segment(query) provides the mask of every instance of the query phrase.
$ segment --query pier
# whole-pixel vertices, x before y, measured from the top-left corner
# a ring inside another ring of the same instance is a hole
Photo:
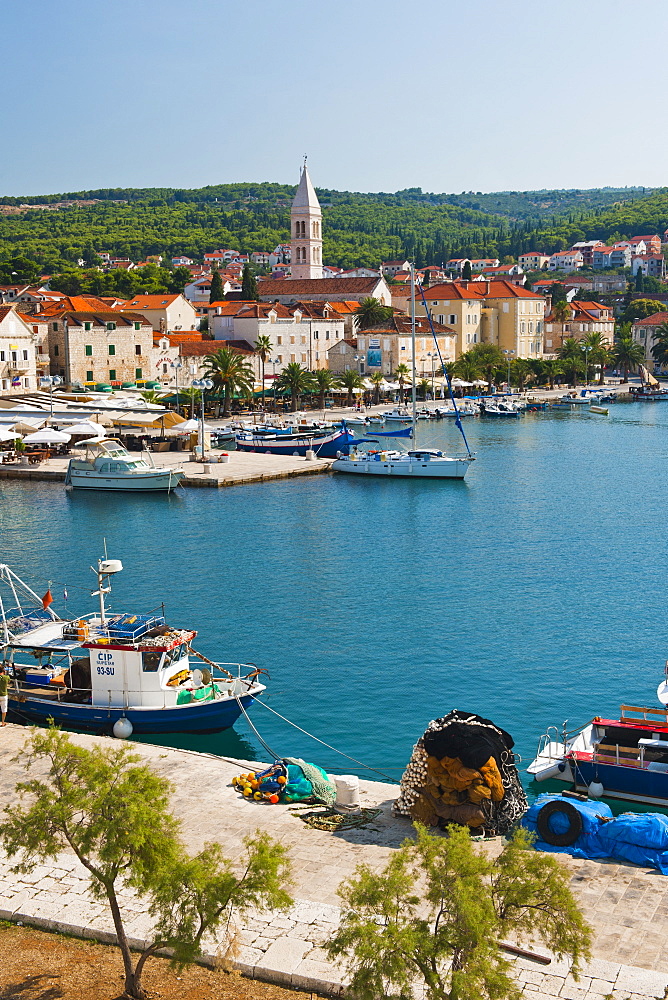
[[[171,808],[182,825],[182,837],[194,853],[208,842],[218,841],[231,859],[241,850],[243,838],[260,828],[288,847],[294,871],[294,906],[286,913],[254,912],[239,929],[242,945],[236,964],[243,975],[335,996],[344,990],[345,970],[332,964],[322,947],[338,925],[340,914],[337,886],[362,862],[377,870],[383,867],[390,855],[412,831],[408,820],[392,816],[392,804],[398,790],[396,785],[360,780],[361,806],[381,810],[366,826],[334,834],[314,829],[300,820],[300,808],[247,801],[230,786],[231,778],[254,765],[249,762],[145,744],[132,745],[143,761],[173,784]],[[558,997],[562,1000],[600,1000],[607,995],[619,1000],[647,1000],[664,997],[668,982],[668,959],[663,948],[668,921],[668,880],[656,871],[616,863],[580,861],[561,854],[560,859],[571,872],[571,885],[586,918],[595,930],[593,957],[577,983],[570,977],[567,965],[554,959],[547,965],[526,957],[515,960],[517,979],[527,1000]],[[0,919],[111,943],[115,939],[109,908],[89,896],[87,874],[73,854],[64,853],[28,875],[12,875],[9,860],[0,853]],[[17,757],[28,735],[24,727],[9,724],[0,738],[2,753],[1,793],[6,805],[15,800],[14,785],[26,775]],[[151,923],[141,901],[130,891],[120,894],[130,936],[137,947],[150,935]],[[111,738],[72,734],[71,740],[84,747],[109,745]],[[210,942],[206,958],[213,963],[219,942]],[[481,844],[481,850],[499,850],[499,839]]]
[[[205,463],[192,461],[188,452],[161,452],[151,453],[156,467],[182,467],[186,474],[181,484],[186,487],[216,488],[264,482],[300,476],[323,474],[329,471],[333,459],[314,458],[310,460],[300,456],[287,456],[231,451],[227,453],[228,462],[218,461],[225,453],[212,451],[210,462]],[[25,466],[17,464],[0,465],[0,478],[21,481],[65,482],[69,457],[53,457],[36,466]],[[131,453],[140,458],[140,453]]]

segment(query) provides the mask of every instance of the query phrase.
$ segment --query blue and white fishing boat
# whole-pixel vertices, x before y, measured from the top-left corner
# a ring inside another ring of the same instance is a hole
[[[560,731],[553,726],[540,738],[536,757],[526,770],[538,782],[551,779],[567,782],[576,789],[596,798],[605,797],[668,807],[668,663],[665,679],[656,690],[662,708],[622,705],[617,720],[596,716],[582,726],[568,730],[566,721]]]
[[[252,664],[214,663],[191,648],[197,631],[168,625],[163,615],[130,612],[112,613],[104,607],[112,576],[123,569],[119,559],[99,559],[96,572],[99,610],[73,619],[62,619],[52,610],[49,590],[42,600],[5,564],[0,564],[0,654],[11,679],[8,695],[10,719],[43,725],[52,718],[57,726],[101,734],[111,734],[124,738],[132,734],[209,733],[228,729],[266,687],[258,679],[262,671]],[[193,664],[191,657],[199,659],[200,665]]]
[[[313,451],[317,457],[332,458],[339,452],[347,453],[348,446],[355,442],[355,436],[345,429],[341,428],[330,434],[307,434],[300,432],[293,434],[277,434],[269,432],[259,432],[249,431],[238,433],[236,440],[236,448],[240,451],[289,456],[305,456],[308,451]]]

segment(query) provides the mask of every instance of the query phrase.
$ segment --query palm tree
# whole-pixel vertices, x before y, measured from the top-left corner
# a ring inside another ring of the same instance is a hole
[[[187,387],[183,389],[179,388],[179,395],[186,403],[186,405],[190,406],[191,414],[191,418],[194,419],[196,401],[201,400],[201,390],[193,387]]]
[[[291,412],[297,412],[299,401],[299,397],[303,394],[312,390],[314,386],[313,374],[296,362],[289,362],[281,373],[275,383],[277,390],[284,392],[289,392],[291,397]]]
[[[550,391],[554,389],[555,378],[563,372],[562,362],[557,359],[545,359],[543,362],[543,368],[545,376],[548,379]]]
[[[555,321],[563,324],[564,323],[569,321],[571,314],[571,307],[566,300],[560,300],[553,304],[552,310],[552,314]]]
[[[615,365],[623,370],[624,374],[624,382],[628,381],[628,372],[644,361],[644,351],[640,344],[635,342],[631,336],[622,336],[615,343],[612,350],[612,354]]]
[[[404,363],[399,363],[395,369],[394,376],[397,380],[399,384],[400,394],[400,401],[403,406],[404,400],[404,386],[406,379],[410,374],[410,368]]]
[[[145,390],[140,393],[141,398],[145,400],[147,403],[156,404],[160,402],[160,397],[155,390]]]
[[[499,347],[493,344],[485,343],[479,343],[472,347],[469,353],[474,356],[488,383],[488,392],[492,392],[495,377],[498,369],[502,368],[505,362],[504,355]]]
[[[252,367],[247,363],[243,354],[233,349],[224,347],[205,357],[204,371],[205,375],[213,380],[215,387],[224,393],[223,417],[228,417],[230,413],[232,397],[238,391],[253,390],[255,379]]]
[[[651,350],[652,356],[657,363],[663,368],[668,364],[668,323],[664,322],[657,327],[653,344]]]
[[[382,372],[375,372],[368,377],[374,386],[374,405],[378,405],[380,401],[380,391],[384,381],[384,377]]]
[[[609,363],[611,356],[607,343],[600,332],[593,332],[581,341],[582,346],[588,348],[587,355],[588,358],[594,366],[599,365],[599,384],[604,384],[604,372],[605,366]]]
[[[319,394],[319,409],[324,411],[325,407],[325,394],[335,386],[337,382],[336,375],[328,369],[317,369],[311,373],[313,378],[313,383]]]
[[[348,392],[346,404],[349,407],[353,405],[353,397],[354,389],[361,387],[363,383],[360,373],[355,369],[349,369],[341,374],[338,379],[338,384],[343,388],[347,389]]]
[[[426,402],[427,394],[430,388],[430,380],[424,378],[419,381],[416,388],[420,391],[422,400]]]
[[[254,350],[260,359],[261,363],[262,379],[262,409],[265,410],[265,367],[266,361],[272,350],[272,346],[271,341],[268,335],[259,335],[254,344]]]
[[[579,341],[573,338],[566,338],[558,350],[558,356],[562,363],[563,371],[567,375],[572,386],[576,388],[578,378],[582,371],[583,367],[583,352]]]
[[[535,374],[532,370],[530,362],[525,359],[517,359],[512,363],[511,370],[517,382],[519,391],[522,392],[526,384],[535,380]]]
[[[382,305],[378,300],[372,297],[368,297],[363,299],[355,313],[357,320],[357,330],[364,330],[382,324],[391,318],[393,314],[393,309]]]
[[[454,365],[454,370],[457,375],[465,381],[474,382],[481,374],[481,365],[477,357],[472,350],[461,353]]]

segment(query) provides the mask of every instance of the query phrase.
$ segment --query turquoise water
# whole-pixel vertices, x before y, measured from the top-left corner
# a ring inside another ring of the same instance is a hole
[[[213,659],[251,661],[271,671],[267,703],[303,727],[365,762],[398,777],[429,720],[456,707],[486,715],[512,733],[525,763],[532,758],[538,737],[549,724],[580,723],[595,714],[615,714],[621,702],[653,705],[668,649],[664,617],[666,602],[666,498],[668,494],[668,404],[617,404],[608,418],[577,413],[533,414],[507,422],[468,420],[465,428],[478,458],[465,482],[393,481],[322,476],[219,490],[189,490],[167,497],[78,494],[54,484],[0,482],[0,557],[42,594],[50,580],[58,612],[71,615],[93,610],[91,569],[106,536],[109,554],[122,559],[126,570],[114,581],[113,607],[147,611],[164,601],[170,622],[199,630],[194,646]],[[267,742],[280,754],[310,758],[330,770],[364,773],[256,706],[252,717]],[[263,757],[255,737],[242,719],[233,731],[208,737],[183,737],[179,745],[229,755]],[[422,444],[454,446],[459,436],[450,422],[421,428]]]

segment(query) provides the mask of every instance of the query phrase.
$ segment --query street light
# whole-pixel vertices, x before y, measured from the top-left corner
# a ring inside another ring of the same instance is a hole
[[[507,365],[507,382],[509,391],[512,396],[512,388],[510,385],[510,372],[511,356],[515,356],[515,350],[510,350],[505,349],[501,352],[506,355]]]
[[[428,352],[426,357],[429,357],[431,361],[431,383],[432,401],[435,400],[434,375],[435,375],[435,360],[436,356],[437,356],[435,352]]]
[[[179,371],[183,366],[181,361],[177,360],[176,362],[170,362],[170,367],[175,370],[176,390],[176,399],[177,413],[179,408],[179,396],[178,375]]]
[[[53,390],[54,386],[57,387],[63,383],[63,379],[59,376],[40,376],[40,384],[45,387],[48,386],[50,390],[50,418],[53,422]]]
[[[200,445],[202,462],[204,459],[204,418],[205,396],[205,390],[213,388],[214,382],[209,378],[204,378],[206,379],[193,380],[192,385],[195,388],[201,388],[202,394],[201,424],[200,433]]]

